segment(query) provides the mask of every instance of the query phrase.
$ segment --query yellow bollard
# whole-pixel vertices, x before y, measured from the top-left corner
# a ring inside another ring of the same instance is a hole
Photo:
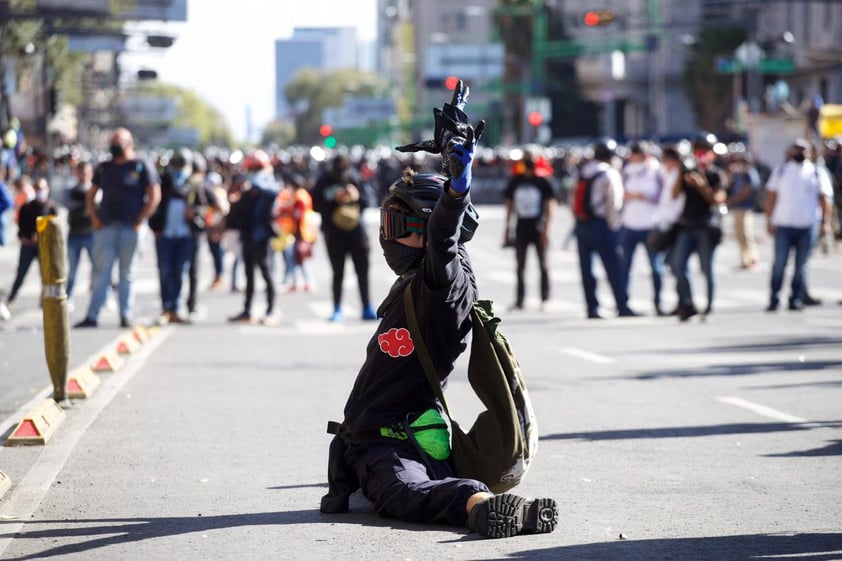
[[[67,400],[66,387],[68,374],[70,350],[68,313],[67,311],[65,251],[64,238],[56,215],[38,217],[36,224],[42,285],[43,318],[46,359],[53,387],[53,398],[57,403]]]

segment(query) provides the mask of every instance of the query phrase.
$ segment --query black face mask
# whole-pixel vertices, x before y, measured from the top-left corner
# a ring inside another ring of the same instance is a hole
[[[394,240],[384,240],[381,236],[380,243],[387,263],[392,270],[398,275],[402,275],[420,264],[426,253],[423,248],[408,247]]]
[[[113,158],[118,158],[124,156],[124,150],[122,146],[114,144],[109,146],[109,151]]]

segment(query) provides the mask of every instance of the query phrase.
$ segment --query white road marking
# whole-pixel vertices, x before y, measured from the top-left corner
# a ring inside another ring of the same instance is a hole
[[[113,374],[102,377],[103,382],[97,393],[71,412],[73,419],[64,421],[62,437],[45,446],[34,464],[20,481],[12,490],[9,499],[0,506],[0,520],[20,520],[20,523],[7,525],[3,529],[6,537],[0,537],[0,555],[1,557],[14,538],[41,503],[79,441],[89,427],[119,392],[143,366],[152,353],[167,337],[171,331],[165,327],[141,347],[140,351],[129,360],[123,368]]]
[[[717,401],[745,409],[767,418],[784,422],[803,424],[808,422],[807,420],[775,409],[767,406],[739,398],[724,396],[716,398]]]
[[[564,347],[560,349],[561,353],[599,364],[615,364],[615,359],[581,349],[570,347]]]

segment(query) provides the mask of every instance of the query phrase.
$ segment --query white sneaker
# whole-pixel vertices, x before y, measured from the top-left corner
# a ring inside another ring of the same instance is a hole
[[[68,313],[71,313],[75,311],[75,303],[72,298],[68,298],[66,302],[67,310]]]
[[[6,302],[0,302],[0,319],[4,321],[10,320],[12,316],[11,312]]]
[[[265,316],[260,322],[265,326],[269,326],[274,327],[280,325],[280,318],[277,314],[273,313]]]

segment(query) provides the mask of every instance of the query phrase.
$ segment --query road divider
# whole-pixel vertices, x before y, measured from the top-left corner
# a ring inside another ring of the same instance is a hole
[[[115,372],[121,368],[125,363],[124,359],[119,356],[116,350],[116,344],[113,348],[109,348],[100,353],[91,365],[91,369],[95,372]]]
[[[116,346],[116,352],[120,355],[128,355],[135,354],[139,349],[141,344],[136,337],[134,333],[133,334],[122,337],[118,342]]]
[[[136,341],[140,344],[145,343],[149,338],[149,330],[144,326],[136,326],[132,332],[132,335]]]
[[[100,382],[99,378],[92,370],[90,366],[86,365],[79,367],[72,371],[68,378],[67,389],[67,394],[70,399],[88,399],[99,386]]]
[[[31,409],[24,417],[6,440],[6,446],[39,445],[44,445],[50,440],[66,417],[66,413],[53,398],[47,398]]]

